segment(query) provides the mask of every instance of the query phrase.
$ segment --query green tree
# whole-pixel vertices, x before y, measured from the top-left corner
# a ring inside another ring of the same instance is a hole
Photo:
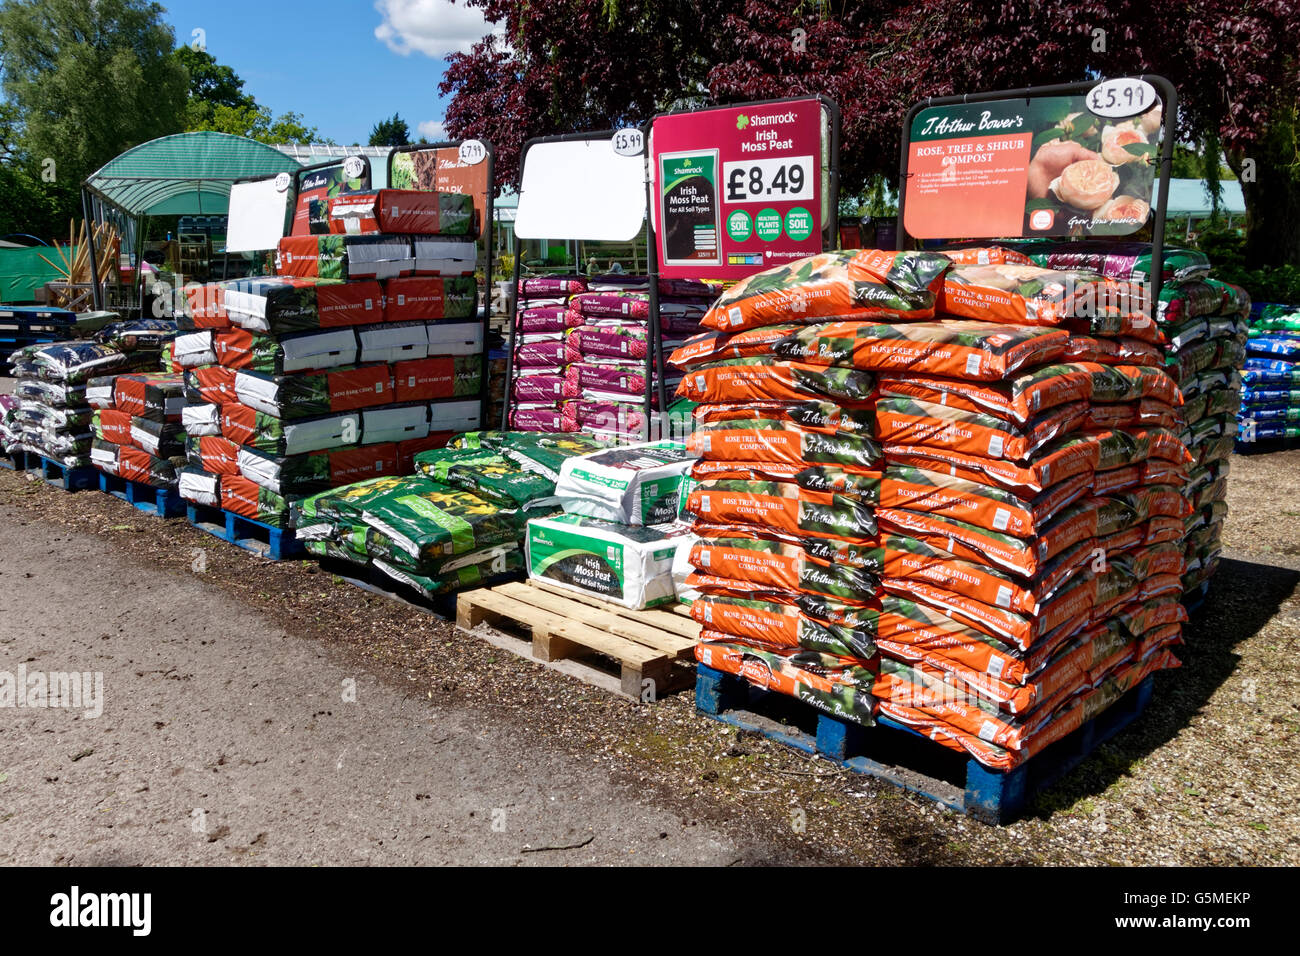
[[[189,96],[191,100],[201,100],[214,105],[224,105],[230,107],[253,106],[255,102],[254,98],[243,90],[244,82],[231,67],[218,63],[212,55],[203,50],[197,50],[190,46],[181,46],[174,51],[173,56],[186,69],[189,80]]]
[[[369,138],[369,146],[386,146],[395,147],[410,144],[410,130],[408,125],[396,112],[392,117],[380,121],[373,126]]]
[[[5,0],[0,7],[0,68],[5,96],[16,117],[12,159],[21,171],[12,175],[17,188],[28,189],[32,215],[20,224],[23,230],[48,234],[65,229],[68,216],[79,214],[78,187],[86,175],[125,150],[144,141],[179,131],[186,98],[187,71],[173,56],[174,32],[162,21],[163,7],[146,0]],[[41,212],[53,208],[52,219]]]
[[[254,104],[250,106],[232,106],[217,104],[200,115],[198,110],[191,111],[187,131],[214,131],[245,137],[269,144],[293,143],[300,144],[328,142],[322,139],[317,128],[306,126],[302,115],[295,112],[287,112],[275,118],[269,108]]]
[[[253,96],[244,92],[244,81],[231,67],[221,64],[209,53],[184,46],[174,51],[173,56],[186,70],[189,86],[189,94],[184,111],[184,127],[186,131],[212,131],[247,137],[268,143],[309,143],[322,141],[317,128],[306,126],[303,115],[290,111],[275,118],[270,109],[257,103]]]

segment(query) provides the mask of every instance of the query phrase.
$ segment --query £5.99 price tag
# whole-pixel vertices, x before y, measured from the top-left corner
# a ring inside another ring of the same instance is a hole
[[[1129,118],[1145,112],[1157,102],[1158,96],[1154,87],[1146,81],[1135,78],[1118,78],[1100,82],[1090,90],[1086,98],[1086,104],[1091,112],[1101,117],[1119,119]]]
[[[644,134],[640,128],[629,127],[616,131],[611,141],[614,152],[621,156],[632,156],[641,155],[644,151]]]

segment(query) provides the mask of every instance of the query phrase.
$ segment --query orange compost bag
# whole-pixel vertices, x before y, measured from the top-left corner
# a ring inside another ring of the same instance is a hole
[[[974,381],[998,381],[1030,367],[1057,361],[1063,356],[1069,335],[1060,329],[992,325],[980,322],[947,320],[906,324],[874,324],[867,322],[836,322],[809,326],[793,332],[772,346],[772,353],[787,359],[814,364],[896,373],[908,371]]]
[[[888,398],[877,401],[875,432],[881,442],[942,447],[963,453],[1024,462],[1050,442],[1068,436],[1081,427],[1088,415],[1088,405],[1082,401],[1056,406],[1043,412],[1023,425],[981,412],[907,398]]]
[[[1091,396],[1091,377],[1085,372],[1062,365],[1054,365],[1025,373],[1005,382],[984,384],[928,376],[883,374],[879,381],[879,396],[890,398],[910,398],[988,414],[1023,424],[1047,409],[1087,399]]]
[[[881,319],[922,319],[934,316],[936,294],[952,260],[933,252],[899,252],[867,249],[821,253],[752,275],[724,292],[701,321],[703,328],[732,331],[789,322],[817,322],[832,318]]]

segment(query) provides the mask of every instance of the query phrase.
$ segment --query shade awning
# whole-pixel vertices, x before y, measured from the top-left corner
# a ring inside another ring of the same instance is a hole
[[[191,132],[164,137],[133,147],[106,164],[87,178],[85,185],[102,199],[132,216],[221,214],[227,211],[230,188],[235,181],[295,171],[301,167],[298,162],[273,147],[247,138],[216,132]]]

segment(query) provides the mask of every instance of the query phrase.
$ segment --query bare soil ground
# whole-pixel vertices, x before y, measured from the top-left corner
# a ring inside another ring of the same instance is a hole
[[[75,721],[67,713],[8,711],[0,725],[0,862],[631,862],[913,864],[1297,864],[1300,860],[1300,682],[1296,665],[1300,616],[1300,450],[1234,458],[1225,558],[1205,607],[1187,628],[1182,668],[1157,676],[1155,698],[1143,718],[1037,801],[1025,820],[995,828],[695,715],[689,691],[649,705],[628,702],[500,650],[436,618],[354,587],[307,562],[269,563],[203,534],[179,519],[162,522],[100,493],[67,494],[10,471],[0,476],[0,668],[91,669],[113,676],[105,719]],[[343,677],[358,680],[365,708],[338,702]],[[204,809],[211,829],[195,839],[194,810]],[[505,810],[506,831],[492,830],[493,811]],[[207,570],[191,570],[200,551]]]

